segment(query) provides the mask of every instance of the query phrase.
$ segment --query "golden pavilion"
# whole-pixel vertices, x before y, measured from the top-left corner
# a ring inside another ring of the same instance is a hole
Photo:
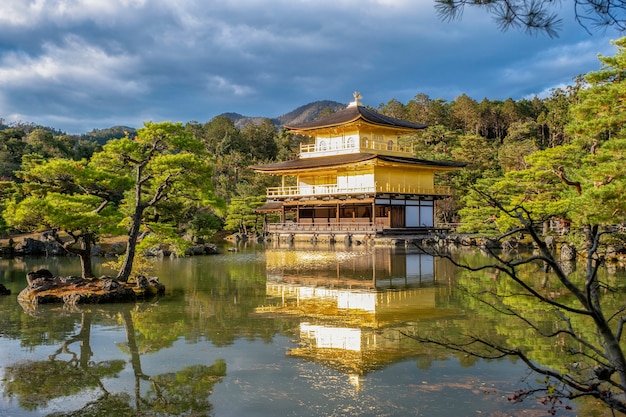
[[[267,203],[259,211],[280,213],[280,222],[267,224],[265,228],[267,234],[293,239],[299,237],[315,238],[325,236],[333,238],[358,236],[365,237],[400,234],[424,234],[435,230],[434,201],[451,195],[450,187],[435,185],[435,174],[460,169],[465,163],[446,161],[434,161],[416,158],[410,145],[402,144],[402,137],[424,130],[428,125],[405,121],[380,114],[361,105],[359,93],[354,93],[354,100],[345,109],[313,121],[286,127],[290,133],[308,136],[312,140],[300,146],[300,153],[297,159],[251,167],[257,172],[282,176],[281,186],[267,188]]]

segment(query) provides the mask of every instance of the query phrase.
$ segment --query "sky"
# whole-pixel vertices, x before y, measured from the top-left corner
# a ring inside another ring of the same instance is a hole
[[[72,135],[115,126],[141,127],[145,121],[205,122],[227,111],[249,116],[277,117],[318,99],[349,103],[355,90],[361,93],[363,104],[376,107],[393,99],[406,103],[422,92],[432,99],[451,101],[463,93],[478,101],[529,98],[548,95],[551,89],[570,85],[575,76],[600,69],[598,55],[613,56],[616,51],[610,41],[621,36],[614,30],[588,32],[577,23],[567,1],[560,12],[563,22],[557,39],[516,30],[501,31],[492,16],[478,10],[466,9],[460,21],[441,21],[431,0],[21,0],[0,0],[0,118],[6,124],[26,122],[52,127]]]

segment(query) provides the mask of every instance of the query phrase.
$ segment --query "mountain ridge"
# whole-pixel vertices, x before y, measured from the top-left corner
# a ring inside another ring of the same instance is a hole
[[[298,124],[314,120],[324,111],[328,111],[335,112],[346,107],[346,104],[330,100],[320,100],[303,105],[285,114],[276,117],[252,116],[247,116],[234,112],[225,112],[215,117],[226,117],[232,120],[236,127],[240,129],[250,123],[260,124],[264,120],[269,118],[277,128],[282,126]]]
[[[345,108],[346,104],[330,100],[320,100],[303,105],[285,114],[276,117],[260,116],[247,116],[234,112],[225,112],[214,117],[224,116],[232,120],[236,127],[240,129],[250,123],[261,124],[263,120],[270,119],[277,129],[287,125],[293,125],[307,122],[315,120],[322,112],[326,111],[335,112]],[[80,139],[90,140],[104,145],[108,140],[123,137],[128,133],[131,137],[136,134],[137,128],[127,126],[117,125],[107,128],[96,128],[86,133],[68,135]],[[13,124],[4,124],[4,120],[0,117],[0,131],[7,129],[19,129],[27,133],[37,129],[43,129],[49,131],[55,135],[67,135],[65,132],[54,128],[27,122],[21,122]]]

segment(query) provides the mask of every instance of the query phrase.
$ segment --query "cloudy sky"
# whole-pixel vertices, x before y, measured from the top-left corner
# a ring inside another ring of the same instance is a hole
[[[490,16],[478,11],[466,10],[461,21],[445,22],[438,18],[432,0],[0,0],[0,118],[6,122],[33,122],[76,134],[121,124],[139,128],[145,120],[206,121],[226,111],[251,116],[277,117],[309,102],[328,99],[348,104],[354,91],[361,92],[364,104],[376,107],[394,98],[405,104],[419,93],[450,101],[464,93],[475,99],[517,99],[545,94],[552,88],[570,84],[575,76],[599,68],[598,53],[614,56],[615,50],[609,41],[620,36],[614,31],[588,33],[575,23],[572,9],[562,9],[563,24],[558,39],[515,31],[501,32]]]

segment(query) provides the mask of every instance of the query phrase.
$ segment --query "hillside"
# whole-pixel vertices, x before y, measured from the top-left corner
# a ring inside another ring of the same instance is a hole
[[[277,127],[302,123],[309,121],[315,120],[324,109],[329,109],[333,112],[345,108],[346,104],[328,100],[314,102],[301,106],[290,112],[274,118],[267,116],[263,116],[252,117],[230,112],[218,115],[227,117],[233,121],[236,127],[241,128],[250,123],[261,123],[265,118],[270,118]]]
[[[233,121],[236,127],[240,129],[250,123],[260,124],[264,120],[268,118],[272,121],[277,128],[287,125],[292,125],[311,121],[316,119],[322,111],[328,109],[332,112],[335,112],[346,107],[346,104],[328,100],[324,100],[314,102],[301,106],[290,112],[277,117],[263,116],[246,116],[233,112],[222,113],[218,116],[226,116]],[[112,139],[116,139],[124,137],[127,133],[131,136],[136,135],[136,129],[128,126],[114,126],[110,128],[100,129],[93,129],[92,131],[78,135],[71,135],[80,140],[87,140],[95,142],[101,145]],[[42,126],[31,123],[18,123],[9,125],[5,125],[0,117],[0,131],[7,129],[19,129],[27,133],[39,128],[49,131],[55,135],[65,135],[65,132],[49,127]]]
[[[127,134],[132,137],[136,134],[136,129],[130,127],[124,126],[115,126],[110,128],[104,129],[95,129],[79,136],[79,139],[91,140],[96,142],[102,145],[112,139],[117,139],[125,137]]]

